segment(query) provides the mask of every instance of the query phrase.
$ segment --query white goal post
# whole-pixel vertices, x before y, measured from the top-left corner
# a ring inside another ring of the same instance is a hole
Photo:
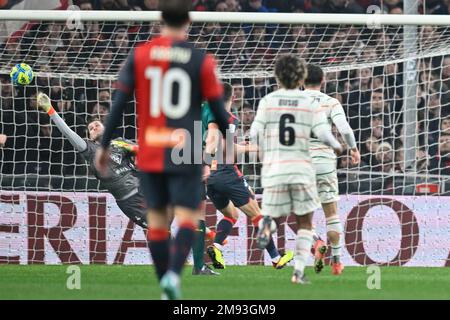
[[[422,25],[441,26],[450,25],[450,16],[442,15],[438,17],[434,15],[406,15],[372,14],[348,14],[292,13],[266,13],[262,12],[257,14],[249,12],[218,12],[192,11],[190,17],[192,22],[199,22],[208,23],[212,22],[225,23],[252,23],[257,24],[261,23],[290,24],[326,24],[337,25],[342,23],[357,25]],[[75,15],[82,21],[139,21],[148,22],[159,21],[161,14],[159,11],[101,11],[93,10],[87,11],[69,10],[65,11],[45,10],[2,10],[0,13],[0,20],[21,21],[66,21]]]
[[[321,66],[326,74],[325,92],[341,101],[356,136],[363,160],[360,166],[352,165],[346,153],[337,162],[340,194],[339,213],[345,225],[345,247],[343,261],[347,266],[380,263],[395,265],[432,266],[450,265],[448,244],[450,240],[450,48],[450,16],[270,13],[192,12],[189,40],[217,57],[221,79],[231,83],[235,91],[233,111],[241,121],[240,138],[245,139],[260,98],[277,88],[272,69],[278,56],[289,53],[298,54],[308,62]],[[43,91],[49,94],[56,107],[70,127],[86,139],[86,122],[92,117],[104,118],[110,107],[118,72],[131,48],[158,35],[160,13],[156,11],[0,10],[0,27],[9,33],[0,40],[0,133],[8,136],[5,146],[0,149],[0,263],[149,263],[143,232],[131,225],[70,145],[43,114],[34,110],[36,92]],[[229,264],[247,264],[270,263],[270,259],[256,248],[251,224],[242,214],[223,253]],[[8,75],[12,66],[21,62],[29,63],[35,72],[35,80],[27,87],[12,86]],[[240,168],[254,190],[260,194],[260,164],[253,154],[240,159]],[[135,107],[132,101],[126,108],[123,122],[117,135],[134,141],[136,133]],[[277,235],[279,248],[292,249],[294,245],[293,220],[280,226]],[[315,216],[318,233],[326,235],[323,214],[319,210]],[[208,206],[207,224],[213,228],[217,219],[213,206]]]

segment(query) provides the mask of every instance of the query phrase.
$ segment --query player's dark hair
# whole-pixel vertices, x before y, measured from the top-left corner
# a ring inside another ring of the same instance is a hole
[[[231,84],[227,83],[223,83],[224,92],[223,96],[224,98],[224,102],[226,103],[232,99],[233,93],[233,88]]]
[[[319,66],[311,64],[308,64],[307,69],[308,76],[305,80],[305,85],[310,86],[316,86],[320,85],[324,77],[324,73],[322,69]]]
[[[294,89],[299,88],[300,82],[305,80],[307,76],[307,69],[306,62],[298,56],[291,54],[282,56],[276,61],[275,66],[275,75],[278,80],[284,88],[289,89]]]
[[[192,3],[192,1],[188,0],[165,0],[163,1],[159,1],[159,10],[161,10],[163,22],[170,27],[179,28],[186,24],[190,20],[189,13]]]

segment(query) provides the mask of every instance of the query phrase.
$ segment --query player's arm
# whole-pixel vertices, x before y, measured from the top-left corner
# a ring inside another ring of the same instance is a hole
[[[203,98],[208,101],[211,111],[213,114],[219,129],[225,137],[228,126],[230,116],[224,107],[223,94],[223,87],[220,81],[217,77],[216,70],[216,63],[214,59],[211,55],[207,54],[203,62],[201,69],[201,89]]]
[[[331,121],[335,124],[338,131],[341,135],[348,146],[349,146],[353,164],[359,164],[361,156],[359,152],[354,134],[352,129],[347,121],[344,110],[341,104],[337,100],[331,110]]]
[[[328,121],[323,108],[319,106],[314,112],[312,130],[315,135],[320,140],[325,144],[333,149],[337,155],[340,155],[342,151],[342,147],[333,135],[331,131],[331,127],[328,123]]]
[[[126,104],[129,100],[134,91],[135,84],[134,81],[134,51],[132,51],[127,60],[119,75],[118,83],[118,88],[115,93],[111,111],[107,118],[104,133],[102,138],[101,145],[96,155],[96,167],[100,172],[104,172],[106,169],[109,157],[109,150],[108,150],[112,137],[114,131],[119,124]]]
[[[209,122],[208,124],[208,128],[207,135],[205,141],[205,153],[208,154],[214,155],[217,151],[220,137],[218,124],[214,122]]]
[[[46,94],[40,92],[37,96],[37,104],[38,108],[46,112],[50,117],[50,118],[63,135],[63,136],[67,138],[71,144],[78,152],[84,152],[87,148],[87,144],[85,140],[81,138],[78,134],[71,129],[58,114],[52,106],[50,99]]]

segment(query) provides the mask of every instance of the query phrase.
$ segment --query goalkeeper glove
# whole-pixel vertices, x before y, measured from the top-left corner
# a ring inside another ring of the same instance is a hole
[[[51,115],[55,113],[55,111],[52,106],[51,103],[50,98],[45,94],[41,92],[39,92],[37,96],[37,106],[51,116]]]
[[[136,145],[130,144],[124,141],[120,140],[113,140],[111,143],[111,145],[125,150],[129,152],[136,153],[137,153],[138,149],[138,146]]]

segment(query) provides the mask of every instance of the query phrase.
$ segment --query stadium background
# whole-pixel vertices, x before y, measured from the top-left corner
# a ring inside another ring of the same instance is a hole
[[[76,194],[61,198],[69,193],[88,192],[85,197],[96,197],[93,205],[118,218],[107,225],[117,227],[118,236],[132,247],[141,245],[131,239],[133,232],[112,201],[98,200],[106,195],[96,193],[104,191],[72,148],[50,124],[47,116],[36,111],[33,105],[38,89],[49,93],[55,107],[72,129],[86,138],[86,122],[92,117],[104,118],[109,111],[114,91],[115,75],[132,47],[157,35],[159,30],[158,23],[85,23],[82,29],[69,29],[65,23],[23,23],[19,28],[4,26],[9,32],[0,39],[0,61],[4,70],[21,61],[28,62],[39,75],[28,87],[12,87],[7,73],[0,75],[0,133],[9,137],[0,152],[2,231],[20,235],[3,243],[0,263],[41,263],[40,254],[49,259],[62,244],[58,238],[69,224],[53,229],[55,234],[44,230],[43,225],[58,223],[59,211],[45,221],[40,219],[31,232],[27,223],[35,190],[45,198],[41,202],[57,201],[58,205],[74,202],[86,221],[89,200],[80,201]],[[341,101],[356,135],[364,159],[358,167],[353,166],[345,155],[338,160],[340,192],[343,196],[341,215],[344,222],[352,207],[372,196],[392,202],[393,196],[402,195],[399,201],[408,205],[415,215],[433,215],[435,223],[419,219],[419,229],[412,221],[391,220],[392,212],[380,209],[379,214],[386,218],[376,226],[369,227],[377,243],[371,252],[379,255],[379,261],[394,261],[397,250],[404,242],[406,257],[401,250],[397,264],[409,262],[408,256],[418,248],[423,251],[416,265],[448,265],[449,218],[444,204],[448,193],[447,180],[450,173],[450,130],[449,105],[450,57],[438,55],[431,58],[420,58],[417,97],[417,152],[413,167],[404,167],[403,102],[403,63],[360,66],[327,72],[327,83],[324,91]],[[281,54],[291,52],[299,53],[308,61],[329,68],[347,63],[348,56],[357,61],[375,62],[388,59],[397,53],[402,32],[400,28],[386,28],[375,30],[364,28],[263,25],[242,25],[194,24],[190,39],[216,55],[225,81],[230,81],[236,91],[233,111],[241,121],[241,140],[245,139],[258,105],[259,99],[277,87],[270,73],[274,58]],[[402,3],[398,1],[350,1],[346,7],[340,0],[310,1],[227,1],[193,1],[197,10],[267,12],[365,13],[371,5],[378,5],[386,14],[402,14]],[[72,1],[83,10],[155,10],[158,1]],[[419,45],[426,47],[437,41],[444,41],[450,36],[446,29],[422,26],[418,31]],[[260,164],[247,158],[241,169],[256,193],[261,192],[259,181]],[[135,139],[134,104],[129,103],[123,123],[117,135],[130,139]],[[448,14],[450,5],[443,1],[423,1],[419,7],[421,14]],[[372,261],[354,258],[363,255],[359,246],[363,241],[350,232],[350,244],[354,250],[350,263],[365,264]],[[437,239],[437,253],[432,254],[431,262],[426,262],[426,244]],[[36,241],[45,237],[55,237],[56,242],[44,244],[44,251],[36,254]],[[32,5],[32,1],[1,1],[4,8]],[[50,8],[66,9],[70,1],[48,1]],[[37,202],[34,213],[41,207],[50,212],[56,208]],[[260,264],[260,256],[241,261]],[[236,254],[247,255],[242,239],[238,238],[242,250]],[[31,246],[23,258],[16,257],[23,255],[24,241]],[[236,231],[248,229],[246,221],[242,221]],[[95,244],[90,249],[95,253],[103,250]]]

